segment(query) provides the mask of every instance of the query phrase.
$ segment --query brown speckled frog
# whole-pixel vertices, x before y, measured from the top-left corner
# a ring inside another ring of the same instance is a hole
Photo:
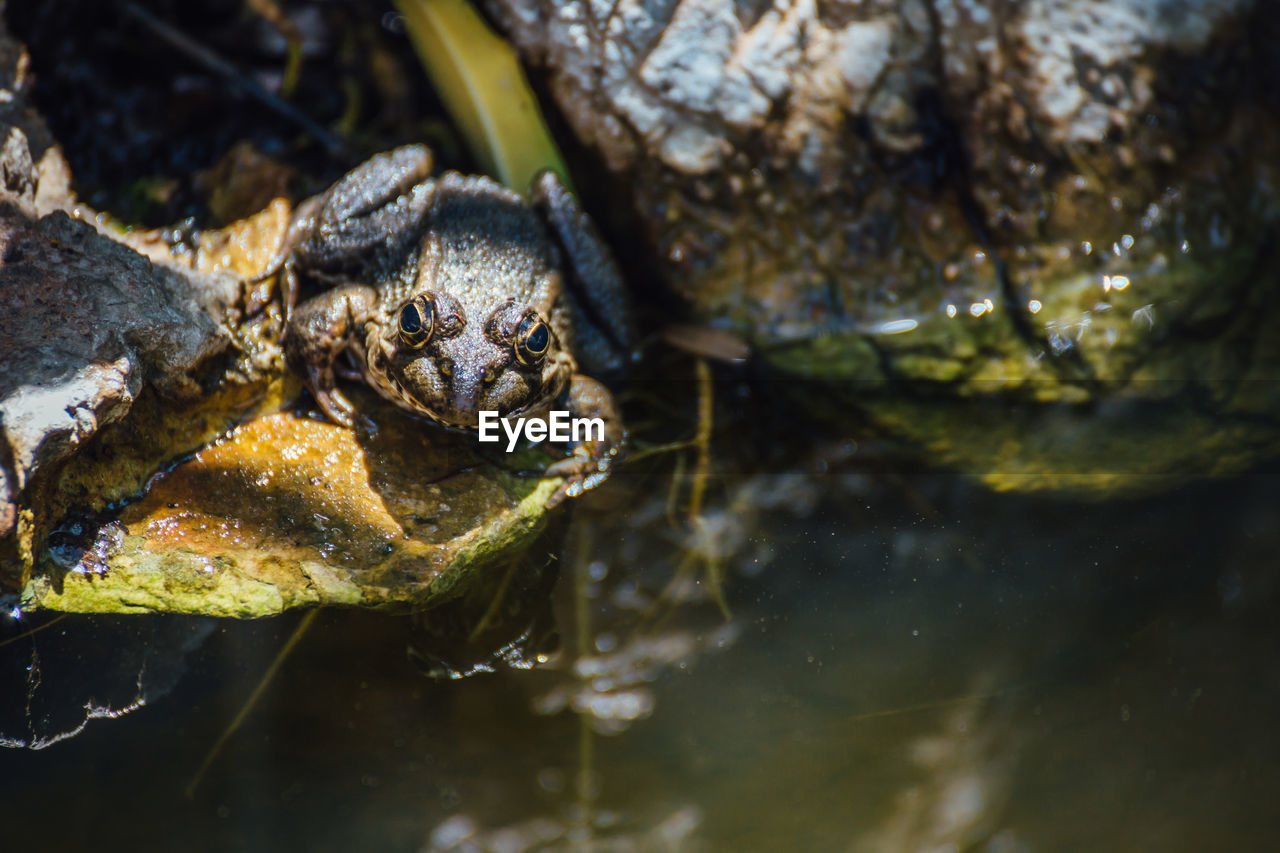
[[[487,178],[449,172],[431,179],[431,154],[424,146],[407,146],[371,158],[323,193],[299,205],[277,262],[286,306],[295,303],[299,275],[331,285],[331,289],[297,306],[286,323],[285,353],[327,416],[339,424],[354,426],[356,410],[335,385],[335,375],[363,380],[396,405],[451,428],[475,431],[481,411],[494,410],[502,417],[536,417],[554,408],[567,408],[573,417],[600,418],[605,426],[603,440],[585,441],[545,473],[566,478],[550,502],[557,503],[603,482],[625,441],[625,431],[608,388],[580,372],[577,354],[596,371],[622,368],[632,337],[624,287],[612,256],[571,194],[550,171],[536,179],[528,201]],[[346,352],[351,367],[336,360]]]

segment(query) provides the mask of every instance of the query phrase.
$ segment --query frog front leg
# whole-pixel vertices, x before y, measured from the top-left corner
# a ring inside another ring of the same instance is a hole
[[[365,323],[375,316],[378,299],[375,289],[362,285],[346,285],[317,296],[303,303],[293,312],[288,325],[284,346],[286,357],[292,367],[300,372],[308,389],[326,415],[335,422],[347,427],[355,426],[356,409],[335,386],[335,361],[345,349],[354,348],[358,357],[363,358],[363,344],[360,338]]]
[[[372,157],[346,174],[319,197],[317,203],[301,206],[292,251],[294,261],[305,268],[331,272],[348,270],[355,264],[363,264],[375,259],[380,252],[400,249],[395,244],[415,237],[420,233],[425,213],[429,206],[434,184],[428,180],[432,167],[432,154],[425,145],[407,145]]]
[[[572,310],[576,340],[575,354],[588,371],[619,372],[627,366],[636,337],[629,296],[622,276],[611,251],[576,198],[553,171],[544,171],[535,180],[531,189],[531,202],[546,224],[565,262],[566,286]]]
[[[333,282],[356,270],[393,266],[402,256],[405,245],[420,235],[435,186],[429,178],[433,162],[430,150],[422,145],[408,145],[372,157],[342,177],[326,191],[299,204],[283,240],[279,253],[257,280],[279,273],[281,297],[287,325],[297,298],[299,275],[312,275]]]
[[[548,501],[548,507],[555,507],[567,497],[577,497],[584,491],[600,484],[610,475],[613,464],[623,449],[626,441],[626,431],[611,392],[600,382],[581,374],[574,374],[571,378],[567,393],[571,418],[598,419],[603,423],[603,435],[598,439],[593,437],[576,445],[569,457],[548,467],[545,472],[547,476],[564,477],[565,481]],[[589,437],[594,434],[588,429]]]

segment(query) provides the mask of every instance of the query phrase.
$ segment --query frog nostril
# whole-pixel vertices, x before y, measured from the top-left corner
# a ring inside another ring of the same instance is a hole
[[[484,367],[481,372],[481,379],[482,383],[488,385],[496,381],[499,372],[495,369],[490,367]]]
[[[438,370],[441,375],[446,378],[452,377],[453,373],[453,366],[447,361],[441,361],[438,365]]]

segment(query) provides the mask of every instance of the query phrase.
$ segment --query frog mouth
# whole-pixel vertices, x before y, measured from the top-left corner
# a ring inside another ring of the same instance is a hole
[[[451,416],[446,416],[436,412],[430,414],[438,422],[450,428],[472,431],[479,430],[480,411],[455,414]]]

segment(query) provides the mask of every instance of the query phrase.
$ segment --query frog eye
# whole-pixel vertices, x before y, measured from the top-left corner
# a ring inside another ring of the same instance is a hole
[[[433,304],[423,297],[419,296],[404,306],[401,310],[399,318],[399,332],[400,338],[408,347],[419,348],[426,344],[431,337],[434,328],[435,314]]]
[[[541,359],[548,351],[551,339],[549,327],[537,316],[529,316],[524,319],[517,329],[515,351],[517,361],[523,365],[530,365]]]

